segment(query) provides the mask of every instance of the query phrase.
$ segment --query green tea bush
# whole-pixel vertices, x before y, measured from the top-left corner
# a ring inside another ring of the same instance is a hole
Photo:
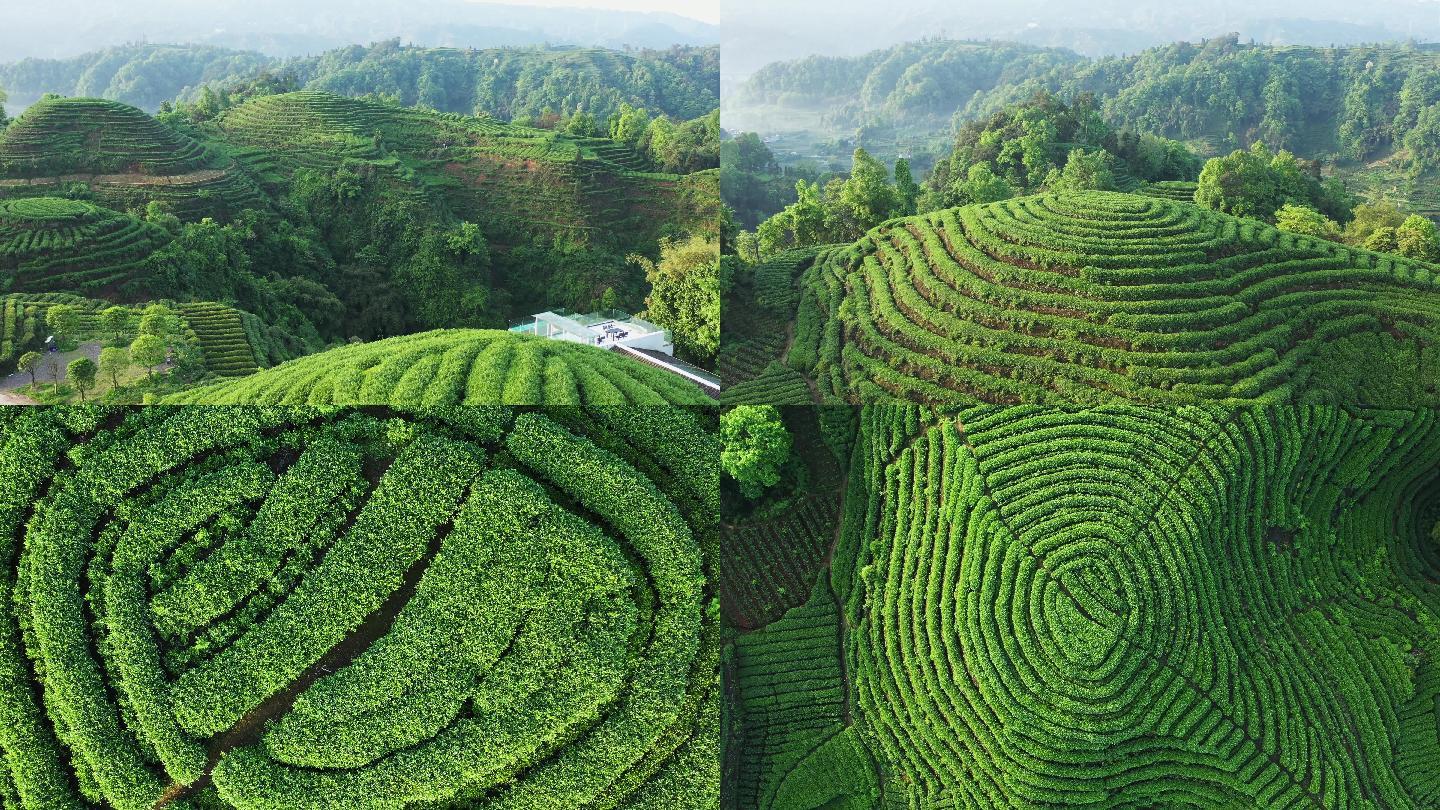
[[[184,392],[169,399],[176,404],[312,404],[481,405],[568,404],[702,405],[713,402],[702,390],[684,378],[615,353],[588,346],[494,330],[441,330],[335,349],[295,360],[244,378]]]
[[[791,363],[812,375],[827,395],[850,401],[899,398],[936,404],[1083,404],[1118,400],[1172,405],[1203,401],[1241,404],[1319,400],[1406,406],[1437,401],[1440,382],[1428,369],[1440,345],[1440,288],[1434,267],[1294,234],[1169,200],[1107,191],[1026,197],[887,222],[851,247],[826,252],[806,276]],[[1339,341],[1358,335],[1383,337],[1360,363],[1333,364],[1326,353]]]
[[[92,408],[0,410],[0,585],[9,608],[0,622],[0,737],[8,808],[160,807],[303,808],[507,807],[709,807],[717,790],[717,614],[704,585],[715,561],[716,442],[709,416],[676,408],[568,409],[449,408],[412,411],[248,407],[125,409]]]
[[[863,410],[856,469],[831,579],[841,601],[843,641],[855,731],[879,764],[886,807],[1434,807],[1440,802],[1436,653],[1440,651],[1440,554],[1440,412],[1321,407],[1152,409],[1111,407],[1090,410],[992,406],[940,412],[893,404]],[[786,693],[791,706],[808,707],[806,697]],[[828,687],[816,683],[808,693],[825,700]]]

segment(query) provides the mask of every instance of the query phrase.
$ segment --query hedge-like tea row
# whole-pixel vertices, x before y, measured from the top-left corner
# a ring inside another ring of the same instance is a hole
[[[146,260],[171,241],[169,235],[160,227],[124,214],[84,202],[52,198],[25,198],[0,201],[0,287],[12,292],[70,292],[94,294],[99,291],[113,291],[144,276]]]
[[[899,397],[937,404],[1085,403],[1124,400],[1158,404],[1290,402],[1315,398],[1408,406],[1440,399],[1440,268],[1273,229],[1182,203],[1138,195],[1094,192],[1021,198],[892,221],[846,249],[825,253],[807,275],[790,362],[813,375],[831,396],[851,401]]]
[[[758,377],[727,385],[721,392],[720,400],[723,405],[753,404],[784,405],[808,405],[814,401],[814,397],[803,375],[795,369],[773,360]]]
[[[335,349],[304,357],[238,380],[186,391],[169,399],[174,404],[390,404],[406,406],[524,404],[702,405],[713,402],[702,390],[684,378],[615,353],[588,346],[494,330],[441,330]]]
[[[798,810],[821,807],[837,810],[869,810],[877,805],[874,765],[852,729],[847,728],[843,672],[840,662],[840,615],[827,582],[822,577],[807,601],[759,631],[739,637],[733,646],[733,724],[739,727],[736,778],[732,787],[735,807],[763,810]]]
[[[0,581],[9,609],[0,618],[0,745],[9,805],[28,810],[93,807],[390,808],[457,805],[505,808],[708,807],[718,789],[716,707],[717,616],[703,585],[714,565],[716,450],[708,416],[675,408],[561,409],[552,413],[480,408],[430,410],[156,407],[126,411],[72,408],[0,410]],[[675,439],[668,450],[654,451],[655,436]]]
[[[1160,181],[1147,184],[1138,189],[1136,193],[1182,202],[1193,202],[1195,194],[1198,188],[1198,183],[1191,181]]]
[[[259,370],[256,360],[256,356],[239,311],[225,305],[211,302],[180,304],[179,311],[196,335],[208,369],[221,376],[230,377],[245,376]]]
[[[1363,411],[1321,407],[1066,410],[994,406],[940,413],[896,404],[868,407],[862,416],[860,462],[832,575],[846,615],[846,651],[857,729],[881,767],[887,807],[1112,807],[1420,808],[1440,805],[1437,658],[1440,653],[1440,412]]]

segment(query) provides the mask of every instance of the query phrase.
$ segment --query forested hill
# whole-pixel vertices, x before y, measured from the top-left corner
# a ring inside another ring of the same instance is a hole
[[[412,47],[392,40],[365,46],[351,46],[308,57],[280,61],[259,54],[206,46],[137,44],[113,48],[63,60],[29,59],[0,67],[0,84],[14,99],[32,101],[45,93],[119,100],[153,112],[167,99],[199,99],[204,87],[221,88],[249,81],[265,73],[294,79],[295,86],[352,96],[377,95],[407,106],[423,105],[445,112],[468,114],[480,111],[506,120],[517,117],[539,118],[547,109],[565,116],[582,109],[603,121],[627,104],[683,119],[698,118],[717,108],[719,97],[719,47],[676,47],[666,50],[619,51],[530,47],[474,49]]]
[[[1214,152],[1247,145],[1257,139],[1311,156],[1367,160],[1402,149],[1419,162],[1440,166],[1440,45],[1383,45],[1340,48],[1288,47],[1242,43],[1232,36],[1151,49],[1132,56],[1089,60],[1062,50],[1044,50],[1011,44],[938,41],[911,43],[850,59],[819,57],[771,65],[755,74],[726,104],[727,127],[750,107],[777,104],[800,110],[826,109],[825,125],[846,134],[861,126],[903,126],[911,131],[947,129],[953,117],[974,120],[1043,89],[1069,96],[1089,91],[1102,99],[1104,114],[1114,123],[1164,137],[1204,141]]]
[[[748,110],[758,107],[775,106],[806,110],[826,110],[825,123],[841,131],[868,123],[904,120],[907,125],[925,126],[949,121],[951,115],[973,103],[978,106],[993,95],[1011,96],[1015,87],[1050,87],[1089,64],[1086,59],[1069,50],[1008,43],[936,40],[905,43],[856,57],[811,56],[801,60],[773,63],[761,69],[725,100],[726,127],[745,130]]]
[[[519,117],[537,118],[547,110],[566,116],[582,109],[603,121],[626,103],[686,120],[706,115],[719,106],[719,47],[676,47],[668,50],[623,52],[600,49],[558,49],[524,48],[468,49],[406,47],[392,40],[365,47],[358,46],[330,51],[318,57],[286,62],[280,72],[291,73],[307,88],[351,96],[374,93],[408,106],[420,105],[446,112],[470,113],[479,110],[507,120]]]
[[[199,45],[132,44],[98,51],[69,59],[31,59],[0,66],[0,84],[14,99],[32,101],[45,93],[119,100],[153,112],[164,101],[173,99],[189,88],[257,74],[276,61],[259,53]]]

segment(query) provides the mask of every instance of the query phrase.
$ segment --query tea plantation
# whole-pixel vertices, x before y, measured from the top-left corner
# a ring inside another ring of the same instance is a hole
[[[937,404],[1093,403],[1119,400],[1158,404],[1325,401],[1407,406],[1440,398],[1440,268],[1288,232],[1158,197],[1103,191],[1026,197],[890,221],[851,246],[827,249],[804,275],[789,364],[812,376],[827,397],[849,401],[898,398]]]
[[[238,808],[700,808],[713,806],[718,780],[717,613],[705,584],[716,563],[716,444],[711,416],[674,407],[523,412],[505,408],[432,409],[154,408],[0,409],[0,595],[0,804],[8,808]]]
[[[861,409],[838,543],[807,601],[756,631],[739,635],[727,652],[725,808],[1325,808],[1440,807],[1440,413],[1323,406],[1064,409],[1026,406],[942,410],[895,403]]]
[[[301,358],[245,378],[186,391],[169,399],[172,404],[311,404],[478,405],[573,404],[702,405],[714,403],[699,387],[676,375],[599,348],[495,330],[440,330],[335,349]]]
[[[81,293],[114,292],[118,298],[128,293],[133,298],[148,272],[147,261],[170,241],[170,235],[161,228],[133,217],[81,201],[43,197],[0,200],[0,290],[19,292],[68,292]]]
[[[254,182],[213,149],[165,125],[140,110],[118,102],[84,98],[52,98],[36,103],[0,134],[0,196],[23,196],[52,192],[69,184],[81,184],[107,206],[126,209],[159,200],[185,218],[232,215],[246,208],[263,208],[268,204]]]

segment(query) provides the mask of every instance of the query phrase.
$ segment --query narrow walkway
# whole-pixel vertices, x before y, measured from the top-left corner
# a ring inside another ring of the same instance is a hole
[[[226,176],[228,170],[208,169],[186,173],[167,175],[154,175],[135,172],[114,174],[73,174],[56,177],[5,179],[0,181],[0,187],[13,188],[32,186],[52,186],[61,183],[84,183],[88,184],[153,186],[168,185],[195,185],[214,181]]]
[[[425,554],[408,569],[401,586],[353,632],[323,656],[285,689],[273,695],[211,741],[205,775],[191,784],[172,783],[154,805],[156,810],[197,793],[211,783],[211,774],[223,755],[234,749],[258,743],[268,722],[287,713],[301,694],[320,678],[340,670],[354,661],[377,640],[389,633],[399,613],[414,594],[423,575],[438,552],[451,527],[447,524],[436,533]]]
[[[641,349],[615,344],[610,347],[612,351],[618,351],[648,364],[670,372],[687,379],[701,387],[707,395],[718,399],[721,383],[718,376],[659,351]]]

